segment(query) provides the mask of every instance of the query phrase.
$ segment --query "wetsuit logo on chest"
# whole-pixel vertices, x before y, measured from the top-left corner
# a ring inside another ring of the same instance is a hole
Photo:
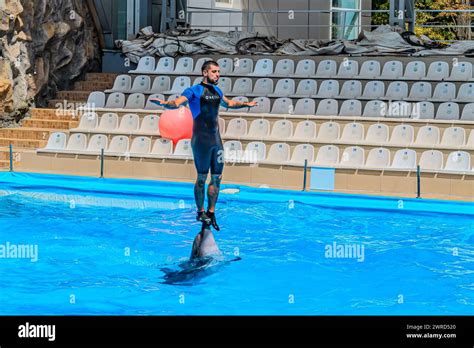
[[[209,101],[212,100],[219,100],[220,98],[220,96],[218,95],[204,95],[203,97],[204,99]]]

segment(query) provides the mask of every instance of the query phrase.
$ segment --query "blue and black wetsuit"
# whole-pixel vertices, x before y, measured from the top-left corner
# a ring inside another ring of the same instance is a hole
[[[221,175],[224,167],[223,154],[223,146],[219,131],[218,116],[219,108],[223,98],[223,94],[219,87],[201,82],[201,83],[186,89],[181,95],[186,97],[194,119],[193,132],[193,136],[191,141],[195,164],[198,174],[208,174],[210,169],[212,175]]]

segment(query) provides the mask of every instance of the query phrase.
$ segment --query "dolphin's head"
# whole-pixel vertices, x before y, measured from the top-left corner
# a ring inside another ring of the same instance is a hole
[[[217,245],[213,234],[210,228],[210,226],[203,223],[203,226],[200,233],[196,236],[194,241],[191,255],[191,259],[207,257],[218,256],[222,255]]]

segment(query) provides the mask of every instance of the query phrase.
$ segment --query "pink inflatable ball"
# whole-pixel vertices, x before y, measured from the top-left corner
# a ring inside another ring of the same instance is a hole
[[[191,139],[193,132],[193,119],[192,114],[189,108],[185,107],[181,107],[173,110],[167,110],[162,113],[160,117],[159,124],[160,135],[164,138],[172,140],[175,146],[180,140],[185,139]]]

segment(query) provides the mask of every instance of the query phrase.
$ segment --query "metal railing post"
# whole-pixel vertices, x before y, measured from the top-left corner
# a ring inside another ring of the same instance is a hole
[[[308,161],[309,160],[305,159],[304,168],[304,173],[303,186],[303,190],[301,191],[306,191],[307,174]]]
[[[103,178],[104,176],[104,149],[101,149],[100,162],[100,178]]]
[[[13,172],[13,147],[11,143],[9,146],[10,166],[10,172]]]
[[[421,175],[420,165],[417,165],[417,197],[415,198],[421,198],[421,184],[420,173]]]

